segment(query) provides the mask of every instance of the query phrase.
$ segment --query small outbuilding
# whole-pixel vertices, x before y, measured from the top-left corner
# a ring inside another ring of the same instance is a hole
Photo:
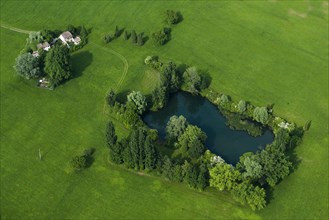
[[[48,51],[50,48],[50,44],[47,42],[43,42],[45,43],[39,43],[37,46],[38,49],[42,49],[46,51]]]

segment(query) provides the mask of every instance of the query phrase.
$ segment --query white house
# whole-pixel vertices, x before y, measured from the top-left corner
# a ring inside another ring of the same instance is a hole
[[[37,46],[38,49],[42,49],[46,51],[48,51],[50,48],[50,44],[47,42],[43,42],[45,43],[39,43]]]
[[[67,44],[67,43],[72,41],[73,37],[71,33],[68,31],[64,32],[59,36],[59,37],[63,43],[63,44]]]
[[[68,47],[68,43],[71,42],[75,44],[76,45],[77,45],[81,42],[81,38],[78,36],[77,35],[74,39],[72,35],[69,31],[65,31],[67,32],[63,32],[59,37],[63,43],[64,45],[65,43]]]

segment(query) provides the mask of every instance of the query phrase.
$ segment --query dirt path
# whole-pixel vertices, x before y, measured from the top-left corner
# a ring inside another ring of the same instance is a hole
[[[1,28],[2,28],[16,32],[24,34],[29,34],[29,33],[34,31],[29,30],[25,30],[17,28],[7,25],[1,24]]]

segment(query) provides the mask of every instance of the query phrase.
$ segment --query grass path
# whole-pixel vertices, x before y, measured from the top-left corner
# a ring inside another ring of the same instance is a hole
[[[17,28],[7,25],[1,24],[1,27],[12,31],[24,34],[30,34],[28,33],[32,32],[34,31],[28,30],[26,30]]]
[[[90,42],[90,44],[94,45],[100,49],[101,49],[114,55],[120,59],[123,62],[124,66],[123,73],[119,80],[118,84],[116,86],[115,91],[118,91],[120,88],[126,77],[128,72],[129,66],[127,59],[124,56],[117,52],[113,50],[108,48],[104,48],[101,46],[93,42]],[[12,31],[24,34],[28,34],[33,31],[21,29],[17,28],[7,25],[1,24],[1,27]],[[106,104],[106,100],[104,103],[103,112],[103,117],[105,114]],[[109,92],[111,88],[108,88],[107,92],[106,90],[105,98]]]

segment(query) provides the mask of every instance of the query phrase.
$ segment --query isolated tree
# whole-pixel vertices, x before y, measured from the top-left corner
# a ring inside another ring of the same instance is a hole
[[[187,68],[183,75],[184,81],[186,83],[188,91],[194,94],[197,94],[199,91],[201,83],[201,79],[202,80],[196,68],[197,67],[191,67]]]
[[[120,31],[117,25],[115,28],[114,37],[117,38],[120,36]]]
[[[308,131],[311,125],[311,121],[312,122],[310,119],[309,121],[307,121],[303,127],[304,131]]]
[[[165,15],[165,23],[170,24],[177,24],[180,20],[180,18],[179,13],[172,10],[166,10]]]
[[[131,40],[133,44],[136,44],[137,42],[137,35],[135,30],[132,30],[131,36]]]
[[[240,172],[230,165],[225,163],[219,164],[221,163],[217,163],[214,167],[209,170],[210,176],[210,186],[214,187],[220,190],[221,191],[225,189],[230,190],[231,190],[236,183],[240,178]]]
[[[129,35],[127,31],[125,31],[124,34],[124,40],[128,40],[129,39]]]
[[[240,100],[237,107],[238,107],[238,111],[241,113],[244,113],[242,112],[246,111],[246,102],[244,100]]]
[[[188,125],[188,123],[185,117],[181,115],[182,116],[178,116],[174,115],[175,116],[170,117],[166,127],[166,141],[167,139],[168,143],[172,143],[178,140],[178,139],[185,131]]]
[[[85,168],[86,166],[86,160],[85,156],[76,156],[72,158],[70,162],[71,166],[75,171],[79,171]]]
[[[163,28],[162,30],[152,33],[151,37],[154,45],[157,46],[161,46],[168,42],[169,40],[169,33],[166,33]]]
[[[254,110],[253,115],[254,119],[258,122],[263,123],[261,124],[266,124],[268,120],[268,112],[266,107],[256,107]]]
[[[14,69],[15,69],[17,74],[27,79],[36,78],[40,76],[41,75],[41,71],[40,71],[38,58],[33,57],[32,54],[28,53],[24,53],[26,54],[19,55],[16,59],[16,65],[15,63]]]
[[[147,105],[146,98],[141,92],[137,91],[133,91],[127,96],[128,104],[128,105],[132,107],[137,113],[142,114],[145,110]]]
[[[49,76],[51,80],[51,81],[54,85],[58,85],[59,84],[65,80],[70,78],[71,77],[70,58],[69,49],[65,46],[54,45],[48,52],[45,59],[45,71]]]
[[[141,33],[137,35],[137,45],[142,46],[144,43],[143,37],[142,33]]]

